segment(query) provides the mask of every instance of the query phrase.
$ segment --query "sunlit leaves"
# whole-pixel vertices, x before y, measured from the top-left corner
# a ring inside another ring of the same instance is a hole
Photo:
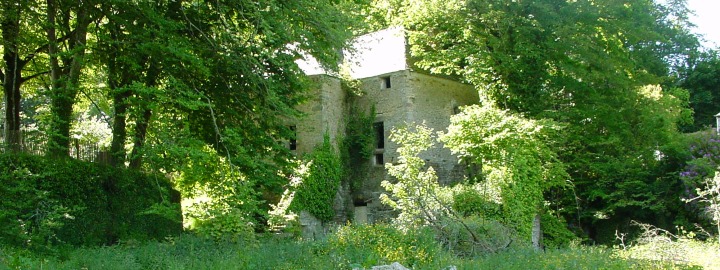
[[[484,199],[503,205],[503,218],[522,234],[529,236],[531,220],[542,207],[543,193],[554,187],[563,187],[569,178],[564,165],[558,160],[557,155],[550,147],[555,138],[552,136],[557,125],[550,121],[534,121],[498,108],[492,105],[487,104],[482,106],[476,105],[465,107],[461,113],[452,117],[447,133],[440,136],[441,141],[464,161],[482,166],[482,179],[476,179],[484,194],[490,195]]]

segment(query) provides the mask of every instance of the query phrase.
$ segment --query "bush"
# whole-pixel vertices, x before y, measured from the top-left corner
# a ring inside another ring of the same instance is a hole
[[[334,256],[348,260],[340,264],[360,266],[367,268],[377,265],[390,264],[397,261],[406,267],[424,269],[433,264],[443,252],[443,248],[435,241],[433,233],[428,228],[414,231],[403,232],[390,225],[384,224],[376,224],[374,225],[348,226],[340,227],[336,233],[329,236],[328,241],[329,251],[335,252]]]
[[[573,242],[580,239],[568,228],[567,223],[563,218],[544,212],[541,217],[543,236],[543,244],[545,248],[551,249],[566,248]]]
[[[314,151],[304,158],[308,162],[309,170],[307,175],[295,189],[295,196],[290,206],[290,210],[306,210],[315,217],[323,221],[331,221],[335,215],[333,204],[340,182],[342,175],[342,168],[337,154],[333,148],[328,135],[326,134],[322,145],[317,146]]]
[[[465,185],[457,185],[453,190],[453,203],[452,208],[464,216],[478,215],[485,218],[496,219],[498,220],[502,218],[502,206],[495,202],[489,200],[476,189]]]
[[[518,237],[515,231],[497,221],[476,216],[464,217],[460,222],[449,221],[440,232],[442,235],[438,237],[445,246],[455,254],[462,257],[476,257],[482,255],[494,253],[516,246],[521,246],[523,242]]]
[[[696,239],[697,235],[693,232],[688,232],[682,227],[677,227],[678,233],[674,234],[669,231],[647,224],[633,222],[632,224],[640,228],[641,233],[640,237],[628,245],[623,244],[622,249],[615,252],[621,257],[629,259],[642,260],[653,266],[662,266],[673,265],[699,269],[720,269],[720,246],[717,242],[711,241],[701,241]]]
[[[152,175],[69,159],[52,159],[21,154],[0,155],[0,197],[4,198],[0,203],[0,242],[13,246],[34,249],[42,249],[58,245],[102,245],[115,243],[122,239],[144,239],[159,238],[181,232],[182,228],[179,195],[163,176]]]

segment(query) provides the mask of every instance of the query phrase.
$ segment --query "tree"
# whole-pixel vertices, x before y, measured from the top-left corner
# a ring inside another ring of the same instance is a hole
[[[686,72],[684,72],[679,81],[679,86],[689,91],[690,95],[690,106],[693,110],[693,121],[692,125],[683,125],[683,131],[690,132],[698,131],[706,127],[715,125],[715,114],[720,113],[720,94],[718,94],[720,87],[720,58],[717,51],[709,51],[700,55],[693,65],[690,66]]]
[[[454,202],[458,196],[455,189],[447,186],[440,186],[437,176],[432,166],[427,166],[420,154],[436,143],[434,131],[423,124],[413,126],[396,128],[391,131],[390,140],[399,145],[397,149],[398,155],[397,164],[385,164],[388,174],[396,179],[383,181],[382,186],[389,192],[380,196],[381,201],[397,211],[398,215],[394,220],[399,229],[405,232],[427,226],[435,232],[436,238],[458,255],[473,256],[480,254],[499,251],[508,247],[513,242],[514,236],[513,230],[483,216],[474,216],[468,217],[457,208]],[[514,229],[517,224],[510,224]]]
[[[463,0],[447,1],[418,1],[398,5],[393,1],[379,1],[402,11],[384,21],[403,24],[408,32],[411,54],[417,66],[432,73],[454,76],[472,84],[478,89],[483,101],[532,119],[550,119],[565,126],[562,143],[555,145],[559,160],[567,166],[576,187],[577,195],[566,193],[564,205],[568,219],[589,230],[592,237],[598,235],[591,228],[607,228],[612,226],[596,226],[607,217],[649,218],[649,211],[656,205],[652,190],[657,175],[649,173],[656,164],[655,151],[671,139],[677,125],[687,116],[686,93],[672,87],[657,88],[652,86],[667,83],[671,72],[684,65],[698,46],[697,38],[689,33],[684,1],[672,1],[664,7],[649,0],[628,2],[620,1],[597,2],[553,0],[529,1]],[[612,224],[618,225],[625,221],[612,219]]]
[[[123,166],[126,162],[132,167],[161,171],[178,176],[176,180],[182,190],[190,192],[197,186],[213,186],[213,193],[232,192],[237,182],[250,183],[262,199],[270,203],[276,199],[285,180],[277,171],[287,169],[290,154],[281,141],[291,133],[283,120],[298,114],[294,107],[305,98],[305,91],[312,85],[295,63],[302,52],[311,54],[328,66],[334,66],[339,59],[339,52],[351,34],[343,25],[350,19],[340,8],[344,1],[228,1],[111,1],[102,6],[108,22],[102,25],[98,51],[103,55],[101,62],[106,69],[109,89],[108,98],[113,100],[114,111],[112,152],[117,166]],[[217,158],[208,153],[209,148],[224,160],[232,172],[231,177],[219,177],[214,165],[197,165]],[[233,197],[228,206],[241,208],[242,200]]]
[[[104,57],[101,61],[107,68],[107,80],[114,109],[113,118],[113,140],[111,145],[112,163],[123,167],[127,156],[131,168],[140,168],[142,161],[142,150],[153,113],[159,104],[153,102],[160,95],[167,95],[167,86],[162,84],[168,80],[182,80],[193,77],[203,78],[207,76],[194,70],[202,70],[201,62],[191,60],[191,48],[183,34],[183,25],[180,21],[181,1],[158,2],[152,3],[125,1],[108,1],[103,4],[103,12],[108,19],[99,37],[101,41],[98,49]],[[128,120],[135,122],[131,140],[132,146],[131,154],[126,153],[125,146],[128,140]],[[176,67],[184,63],[187,69],[181,70]]]
[[[51,108],[52,118],[49,131],[48,155],[56,157],[64,157],[68,155],[70,140],[70,128],[73,118],[73,106],[77,98],[80,79],[84,65],[86,52],[88,29],[91,23],[100,19],[99,13],[93,1],[84,1],[80,2],[59,0],[47,0],[46,15],[46,29],[48,44],[48,50],[50,62],[50,74],[51,86],[49,90],[51,101]],[[59,38],[68,35],[67,39]],[[61,52],[61,48],[66,49]]]
[[[23,83],[34,78],[44,75],[48,71],[37,71],[29,75],[23,75],[26,66],[34,60],[36,55],[47,50],[47,44],[37,45],[38,40],[37,33],[39,29],[35,29],[32,25],[39,25],[37,18],[31,8],[36,8],[38,3],[33,1],[21,1],[17,2],[5,1],[0,6],[0,30],[2,34],[0,48],[2,48],[3,60],[0,70],[0,81],[3,87],[5,110],[5,122],[3,131],[7,148],[11,151],[19,151],[21,146],[21,121],[20,117],[21,107],[21,87]]]
[[[471,164],[477,164],[481,169],[481,179],[476,179],[486,191],[488,201],[492,201],[502,205],[504,222],[517,229],[521,236],[532,238],[534,246],[539,247],[539,227],[537,223],[544,208],[554,203],[545,201],[543,194],[552,188],[567,187],[568,175],[563,164],[551,147],[556,139],[552,137],[557,127],[552,121],[538,121],[527,119],[496,107],[490,103],[482,106],[474,105],[465,107],[461,113],[453,116],[447,133],[440,136],[440,140],[462,160]]]
[[[111,150],[114,165],[159,172],[173,176],[184,191],[214,182],[213,194],[227,193],[219,198],[234,198],[228,205],[240,208],[241,196],[262,196],[270,204],[284,182],[278,171],[286,170],[290,153],[280,141],[292,134],[284,122],[288,117],[300,115],[294,107],[306,98],[306,89],[313,86],[294,61],[310,54],[328,68],[337,66],[343,49],[358,20],[349,9],[356,2],[343,0],[263,1],[235,0],[207,1],[122,1],[118,0],[102,1],[47,0],[43,1],[4,1],[0,6],[3,61],[0,65],[7,103],[4,107],[8,113],[7,130],[19,130],[20,89],[41,95],[49,101],[49,124],[44,126],[49,138],[49,156],[67,157],[71,130],[91,102],[94,111],[107,111],[113,138]],[[240,182],[253,184],[258,193],[238,193]],[[21,85],[26,79],[43,78],[46,85]],[[211,165],[220,160],[222,165]]]
[[[398,182],[383,181],[382,185],[390,194],[382,194],[380,198],[382,202],[388,205],[400,213],[395,220],[400,228],[405,231],[414,229],[427,224],[440,229],[442,220],[450,214],[450,201],[443,195],[433,167],[426,168],[424,160],[418,155],[431,147],[434,142],[433,130],[423,125],[419,125],[411,128],[405,127],[393,130],[389,138],[393,142],[398,144],[398,164],[385,164],[388,174],[396,178]]]

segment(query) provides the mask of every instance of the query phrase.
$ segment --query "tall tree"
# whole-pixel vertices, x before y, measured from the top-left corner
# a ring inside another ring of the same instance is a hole
[[[560,0],[514,1],[490,0],[411,1],[403,3],[387,0],[379,0],[374,3],[390,4],[393,16],[384,17],[387,22],[403,24],[408,32],[411,52],[417,66],[433,73],[456,76],[476,86],[484,100],[534,119],[549,118],[566,126],[564,140],[555,145],[560,159],[566,164],[577,189],[578,204],[573,195],[568,196],[563,209],[572,209],[579,205],[581,214],[578,219],[576,210],[566,214],[580,226],[587,228],[610,227],[598,225],[610,218],[614,224],[622,223],[615,219],[624,216],[643,220],[651,209],[658,206],[652,193],[655,176],[647,173],[656,162],[655,150],[669,141],[686,109],[682,102],[686,95],[682,91],[669,88],[664,89],[647,86],[667,82],[669,73],[684,63],[698,46],[697,38],[689,33],[684,1],[672,1],[664,7],[650,0],[632,1],[572,1]]]
[[[720,112],[720,57],[717,51],[709,51],[700,55],[687,70],[680,79],[679,86],[689,91],[690,95],[690,105],[693,110],[693,124],[683,126],[684,131],[692,132],[700,130],[709,126],[715,125],[715,115]]]
[[[46,46],[36,45],[37,39],[35,35],[37,29],[31,29],[36,23],[34,14],[30,11],[31,7],[36,8],[38,3],[34,1],[4,1],[0,6],[0,29],[2,33],[0,45],[2,49],[3,61],[0,70],[0,81],[3,86],[5,113],[4,131],[5,143],[9,151],[19,151],[21,146],[21,121],[20,117],[21,107],[21,87],[23,83],[46,73],[41,71],[30,75],[23,76],[23,70],[35,57],[35,55],[46,50]]]
[[[5,143],[11,151],[17,151],[20,147],[20,86],[22,82],[22,67],[26,63],[20,59],[18,48],[18,43],[20,31],[20,20],[22,7],[22,3],[13,3],[9,2],[3,2],[2,12],[3,18],[0,23],[0,27],[2,31],[3,49],[3,58],[5,70],[0,72],[2,78],[5,108],[5,120],[4,127]]]
[[[50,56],[50,75],[52,84],[50,89],[52,122],[49,129],[48,154],[57,157],[67,156],[70,142],[70,128],[72,121],[73,106],[76,100],[79,89],[80,77],[84,66],[88,28],[92,22],[99,19],[95,1],[81,1],[47,0],[46,5],[46,29],[48,44],[48,52]],[[65,35],[69,36],[64,41],[61,37]]]
[[[140,150],[143,146],[152,112],[148,104],[153,104],[154,94],[160,90],[162,81],[169,72],[163,72],[163,63],[170,65],[179,64],[183,60],[178,58],[178,51],[187,50],[187,47],[171,48],[172,41],[184,42],[179,38],[178,23],[173,23],[172,19],[179,20],[178,16],[169,19],[169,14],[179,14],[182,1],[159,1],[154,3],[129,1],[106,1],[101,8],[108,19],[101,29],[100,36],[100,44],[97,50],[103,53],[102,61],[107,68],[107,79],[114,108],[113,119],[113,138],[111,146],[112,162],[117,165],[124,165],[127,155],[130,160],[130,167],[139,168],[141,161]],[[128,138],[127,120],[133,120],[135,128],[132,141],[132,153],[128,156],[125,149]],[[194,69],[194,65],[187,68]]]

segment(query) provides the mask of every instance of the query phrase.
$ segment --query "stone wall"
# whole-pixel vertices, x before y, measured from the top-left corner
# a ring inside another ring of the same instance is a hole
[[[412,93],[410,94],[412,107],[410,117],[413,123],[419,124],[424,122],[428,127],[432,128],[436,131],[446,131],[450,123],[450,118],[453,114],[457,113],[460,107],[473,104],[477,104],[479,100],[478,93],[473,87],[450,80],[420,73],[411,72],[411,88]],[[426,163],[434,168],[441,184],[446,184],[457,181],[463,176],[464,166],[458,164],[458,159],[452,155],[450,150],[446,148],[438,141],[434,146],[427,151],[421,154],[421,157],[426,160]]]
[[[384,190],[381,186],[382,180],[391,180],[384,168],[384,164],[397,162],[397,145],[389,141],[388,137],[393,129],[400,126],[424,123],[437,131],[445,131],[450,122],[450,117],[457,112],[459,106],[478,103],[478,93],[470,86],[447,79],[411,71],[406,69],[361,79],[361,90],[364,94],[357,99],[357,106],[369,109],[374,106],[376,113],[376,122],[383,122],[384,147],[375,150],[375,154],[383,158],[371,157],[367,162],[369,169],[360,189],[351,194],[347,185],[339,187],[334,205],[337,213],[335,221],[341,223],[346,219],[354,219],[359,222],[372,223],[388,219],[393,216],[393,211],[379,202],[379,196]],[[296,125],[297,139],[297,155],[308,153],[323,140],[323,134],[328,133],[333,144],[337,147],[339,138],[343,137],[347,111],[346,96],[339,79],[325,75],[314,75],[313,79],[318,86],[309,93],[311,99],[297,108],[306,115],[292,123]],[[464,168],[453,155],[438,142],[433,147],[420,156],[436,170],[440,183],[447,184],[461,179],[464,175]]]
[[[373,77],[362,79],[362,89],[365,94],[359,101],[360,106],[368,107],[375,106],[377,115],[376,122],[383,122],[385,140],[383,149],[376,149],[376,154],[382,154],[384,163],[397,163],[397,145],[389,141],[388,137],[393,129],[397,127],[424,123],[437,131],[444,131],[450,125],[450,117],[457,111],[458,107],[478,103],[478,93],[470,86],[451,80],[406,70],[402,70]],[[387,219],[393,213],[379,202],[379,196],[384,190],[380,184],[383,180],[392,180],[387,174],[382,163],[378,164],[373,156],[369,162],[372,168],[364,182],[361,191],[353,194],[353,201],[359,206],[366,206],[368,215],[367,220],[371,222]],[[440,183],[445,184],[461,180],[464,175],[464,168],[452,154],[438,142],[420,156],[436,170]],[[390,87],[387,87],[387,77],[390,81]]]
[[[301,118],[290,121],[290,125],[296,125],[296,139],[297,145],[296,154],[300,155],[308,153],[323,142],[323,136],[327,132],[333,145],[337,146],[337,140],[344,134],[345,91],[341,89],[340,79],[326,75],[316,75],[311,77],[316,86],[308,93],[309,99],[296,108],[304,114]]]

